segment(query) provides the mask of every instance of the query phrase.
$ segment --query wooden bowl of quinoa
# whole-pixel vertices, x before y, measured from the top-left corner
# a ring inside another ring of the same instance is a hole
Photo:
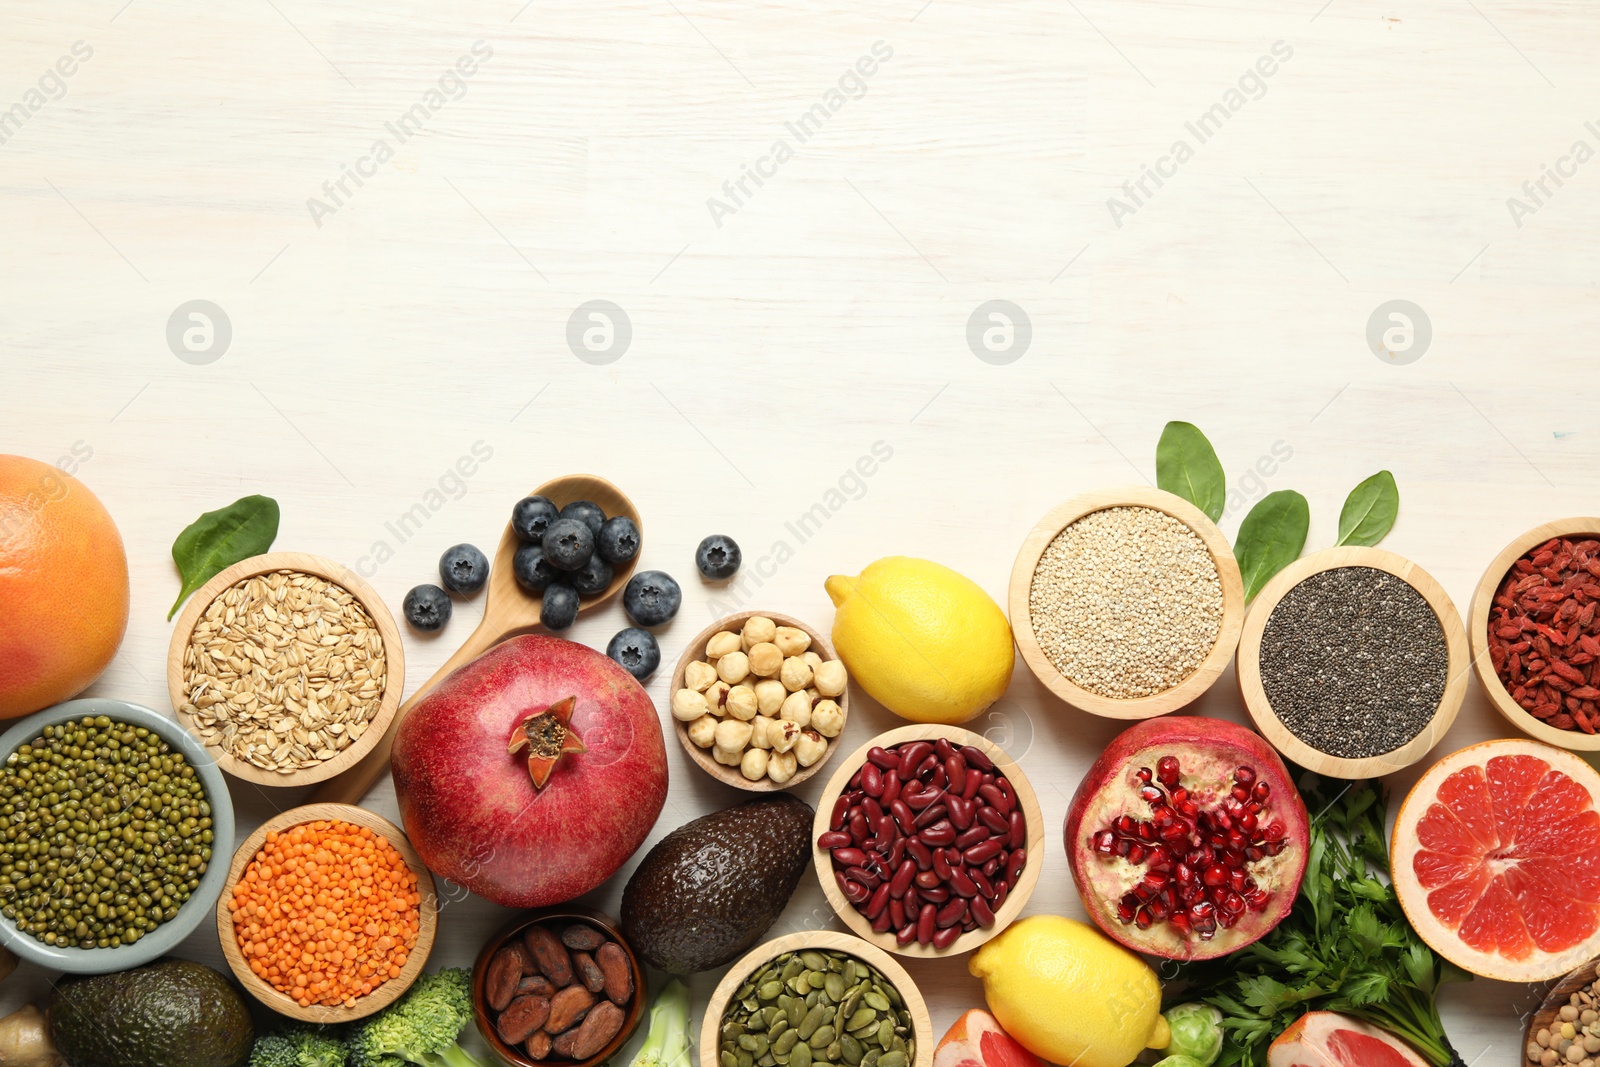
[[[1243,588],[1238,565],[1224,536],[1204,513],[1180,497],[1157,489],[1135,486],[1094,491],[1075,497],[1052,510],[1030,531],[1015,560],[1009,587],[1009,614],[1018,650],[1032,671],[1052,692],[1080,710],[1111,718],[1137,720],[1165,714],[1186,706],[1210,688],[1234,654],[1244,616]]]

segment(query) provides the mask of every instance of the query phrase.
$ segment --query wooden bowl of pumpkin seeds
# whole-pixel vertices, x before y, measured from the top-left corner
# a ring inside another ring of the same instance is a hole
[[[699,1047],[701,1067],[931,1067],[935,1041],[927,1005],[908,974],[889,953],[853,936],[826,930],[807,930],[766,941],[737,961],[714,990],[706,1008]]]

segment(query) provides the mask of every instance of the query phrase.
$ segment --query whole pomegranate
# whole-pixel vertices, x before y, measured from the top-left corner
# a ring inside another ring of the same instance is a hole
[[[1178,960],[1209,959],[1240,949],[1265,935],[1289,913],[1299,889],[1308,855],[1308,819],[1305,807],[1278,754],[1258,735],[1228,721],[1188,716],[1146,720],[1118,735],[1089,770],[1074,796],[1065,825],[1065,843],[1071,869],[1086,911],[1105,933],[1135,951]]]
[[[532,635],[509,639],[448,676],[403,718],[393,746],[392,772],[405,830],[427,868],[499,905],[521,908],[544,907],[572,899],[604,883],[643,842],[662,810],[668,786],[665,746],[655,706],[641,685],[618,664],[586,646],[550,636]]]

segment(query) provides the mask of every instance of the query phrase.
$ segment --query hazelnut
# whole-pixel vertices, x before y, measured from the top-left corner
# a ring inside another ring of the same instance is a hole
[[[708,706],[710,713],[720,718],[727,715],[726,699],[731,687],[719,679],[710,686],[703,695]]]
[[[784,660],[779,671],[779,676],[786,689],[792,692],[805,689],[811,683],[813,672],[812,667],[799,657],[789,657]]]
[[[800,656],[810,648],[811,637],[803,630],[793,627],[777,627],[775,635],[772,639],[784,656]]]
[[[813,672],[824,662],[818,653],[808,650],[800,655],[800,658],[804,660],[811,668]]]
[[[715,734],[715,747],[725,752],[737,755],[749,745],[753,730],[749,723],[733,719],[726,719],[718,724]]]
[[[767,679],[777,674],[784,658],[777,645],[770,642],[763,642],[752,646],[748,653],[749,668],[752,673]]]
[[[842,730],[844,722],[844,715],[839,705],[831,699],[823,699],[812,708],[811,727],[825,737],[837,737]]]
[[[710,709],[705,696],[701,693],[689,688],[676,690],[671,699],[671,710],[675,719],[686,723],[691,722],[709,713]]]
[[[719,658],[716,665],[717,672],[720,678],[731,685],[741,682],[749,675],[749,661],[747,655],[741,651],[733,651]]]
[[[757,781],[766,775],[769,761],[769,754],[766,750],[758,748],[751,748],[744,753],[740,763],[740,770],[744,777],[751,781]]]
[[[811,725],[812,710],[812,700],[803,692],[790,694],[784,701],[780,709],[780,719],[794,722],[803,728]]]
[[[724,631],[713,635],[708,641],[706,649],[707,660],[714,661],[732,652],[739,651],[741,646],[739,635],[731,632]]]
[[[847,672],[842,662],[837,660],[823,662],[814,668],[813,679],[816,688],[823,697],[837,697],[844,692],[847,681]]]
[[[758,708],[754,689],[742,684],[733,687],[729,690],[725,702],[725,707],[729,715],[739,720],[750,721],[756,717]]]
[[[722,765],[736,767],[740,764],[742,757],[742,753],[738,752],[729,753],[719,748],[714,748],[710,751],[715,762]]]
[[[751,721],[752,731],[750,742],[751,747],[764,750],[773,748],[770,737],[770,727],[776,720],[759,717]]]
[[[783,785],[793,778],[798,768],[798,760],[792,752],[782,752],[774,751],[769,757],[766,769],[766,776],[776,784]]]
[[[815,731],[803,728],[793,747],[793,752],[800,766],[809,767],[821,760],[827,751],[827,741]]]
[[[759,714],[771,717],[777,716],[784,700],[788,694],[781,682],[775,679],[765,679],[755,684],[754,689],[757,698]]]
[[[786,753],[791,750],[801,731],[801,724],[788,720],[775,719],[767,720],[758,720],[766,723],[764,733],[769,747],[776,752]]]
[[[707,662],[697,660],[689,663],[685,669],[684,683],[687,688],[703,693],[716,679],[717,675],[715,667]]]
[[[741,643],[744,650],[748,651],[758,644],[772,642],[776,631],[776,625],[771,619],[761,616],[751,616],[744,624],[741,634]]]
[[[715,733],[718,723],[716,718],[708,714],[701,717],[687,724],[686,731],[692,743],[703,749],[713,747],[715,739]]]

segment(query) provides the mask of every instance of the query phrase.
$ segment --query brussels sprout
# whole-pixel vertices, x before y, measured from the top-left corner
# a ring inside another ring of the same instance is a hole
[[[1222,1013],[1217,1008],[1201,1003],[1188,1003],[1175,1006],[1164,1013],[1171,1032],[1170,1042],[1165,1050],[1170,1056],[1157,1067],[1191,1067],[1182,1061],[1186,1058],[1194,1060],[1197,1067],[1210,1067],[1220,1055],[1223,1040]]]
[[[1159,1061],[1154,1067],[1207,1067],[1209,1065],[1188,1055],[1179,1055],[1169,1056]]]

